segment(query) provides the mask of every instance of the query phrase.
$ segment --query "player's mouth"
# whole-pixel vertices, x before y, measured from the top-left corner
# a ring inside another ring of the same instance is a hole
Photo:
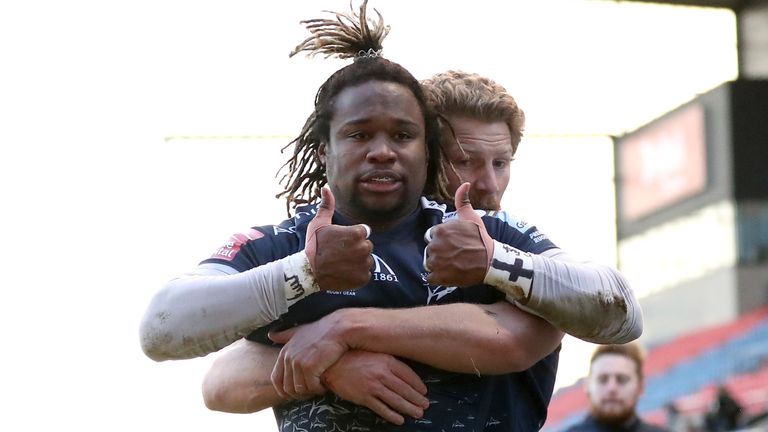
[[[363,189],[373,192],[384,193],[393,191],[399,189],[402,183],[402,177],[393,171],[375,171],[367,173],[360,178],[360,183]]]

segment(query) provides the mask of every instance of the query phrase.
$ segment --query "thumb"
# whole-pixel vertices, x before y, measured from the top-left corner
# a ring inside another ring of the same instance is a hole
[[[487,231],[481,217],[473,208],[469,195],[471,185],[468,181],[458,187],[455,193],[454,200],[454,204],[456,208],[456,213],[458,220],[468,221],[477,225],[481,239],[486,250],[487,264],[489,267],[492,260],[494,251],[494,243]]]
[[[471,185],[469,182],[465,182],[458,187],[455,193],[454,200],[454,204],[456,208],[456,213],[459,220],[466,220],[474,222],[479,225],[482,224],[480,216],[474,211],[469,195]]]
[[[269,339],[278,344],[286,344],[291,338],[297,329],[295,327],[281,331],[270,331],[268,334]]]
[[[327,184],[321,188],[321,201],[317,209],[314,219],[310,224],[312,228],[312,224],[316,224],[317,228],[331,224],[331,220],[335,209],[335,198],[331,190]]]
[[[317,251],[316,232],[323,227],[331,225],[332,218],[335,208],[335,198],[330,188],[326,185],[321,190],[321,201],[316,211],[315,217],[308,224],[306,233],[305,252],[309,261],[310,266],[314,272],[316,268],[315,263],[315,259]]]

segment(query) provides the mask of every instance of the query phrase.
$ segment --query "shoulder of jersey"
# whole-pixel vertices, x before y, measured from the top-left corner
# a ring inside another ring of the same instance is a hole
[[[508,225],[514,228],[522,233],[526,233],[532,226],[531,224],[521,218],[503,210],[496,211],[492,211],[488,212],[488,216],[491,216],[503,221]]]
[[[301,206],[296,208],[292,217],[274,225],[266,225],[259,228],[271,233],[275,236],[280,236],[286,234],[296,234],[298,229],[302,226],[306,225],[315,217],[317,204]]]
[[[292,219],[297,226],[303,223],[307,223],[314,218],[317,211],[318,204],[313,204],[301,206],[296,208]]]

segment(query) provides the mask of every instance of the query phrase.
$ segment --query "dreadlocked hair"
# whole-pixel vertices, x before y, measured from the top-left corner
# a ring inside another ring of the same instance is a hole
[[[390,32],[390,26],[384,25],[383,16],[374,8],[379,20],[368,20],[367,15],[367,0],[364,1],[360,8],[359,14],[356,14],[350,1],[350,14],[328,11],[323,11],[335,15],[336,19],[324,19],[320,18],[301,21],[312,35],[294,48],[289,55],[289,58],[305,50],[309,58],[319,54],[325,54],[325,58],[334,56],[343,59],[367,55],[381,55],[383,40]]]
[[[436,116],[428,106],[421,86],[412,74],[400,65],[381,57],[382,41],[389,31],[389,27],[384,25],[381,15],[376,11],[379,19],[375,21],[366,18],[367,0],[361,5],[359,14],[355,13],[350,4],[351,14],[331,12],[337,19],[317,19],[301,21],[313,35],[291,51],[290,56],[305,51],[309,57],[322,53],[326,57],[355,58],[353,63],[338,70],[323,83],[315,96],[314,111],[307,119],[298,137],[284,147],[283,152],[293,144],[293,154],[281,167],[278,173],[287,170],[280,180],[285,189],[275,197],[285,197],[287,212],[299,205],[319,201],[320,189],[327,183],[326,170],[319,157],[318,150],[321,144],[330,142],[330,122],[334,113],[336,96],[344,89],[372,81],[390,82],[400,84],[408,88],[416,98],[424,116],[427,159],[427,178],[423,194],[432,199],[450,202],[452,197],[448,192],[447,179],[443,166],[443,152],[440,143],[440,131]]]

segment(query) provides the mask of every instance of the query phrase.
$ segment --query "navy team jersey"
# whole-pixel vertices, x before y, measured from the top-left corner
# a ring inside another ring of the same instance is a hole
[[[273,408],[281,432],[306,431],[506,431],[536,431],[544,424],[548,404],[553,390],[559,354],[559,349],[523,372],[503,375],[481,376],[443,371],[421,363],[405,360],[427,385],[430,405],[421,419],[406,418],[406,424],[398,426],[386,422],[367,408],[340,399],[331,393],[305,401],[292,401]],[[422,198],[421,208],[391,230],[372,232],[369,238],[373,244],[373,265],[370,283],[358,290],[341,292],[317,292],[296,303],[277,321],[251,333],[247,339],[271,345],[267,332],[314,321],[340,308],[349,307],[369,307],[396,308],[460,302],[487,304],[502,300],[505,295],[492,287],[484,285],[461,289],[450,286],[433,286],[428,284],[423,266],[424,234],[428,228],[450,218],[454,213],[445,214],[445,207]],[[316,205],[299,207],[294,217],[277,225],[255,227],[247,234],[234,236],[229,244],[204,261],[228,265],[242,272],[303,250],[307,225],[314,216]],[[490,237],[526,252],[538,254],[555,246],[533,226],[520,221],[495,218],[486,214],[482,218]],[[333,224],[352,225],[336,213],[333,217]]]

